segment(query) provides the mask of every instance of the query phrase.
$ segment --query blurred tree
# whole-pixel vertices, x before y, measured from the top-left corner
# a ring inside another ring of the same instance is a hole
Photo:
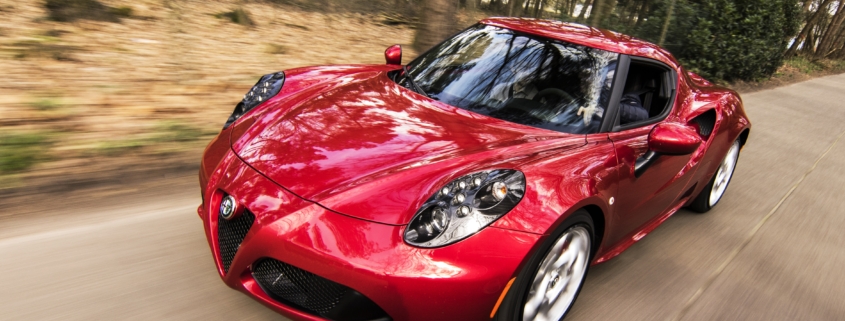
[[[835,41],[839,36],[842,30],[843,22],[845,19],[845,2],[839,1],[836,12],[833,16],[830,23],[825,30],[819,41],[814,57],[819,59],[826,58],[833,53],[836,48]]]
[[[800,21],[800,13],[797,0],[698,0],[695,21],[687,37],[676,42],[683,44],[675,54],[690,67],[707,77],[726,80],[754,80],[771,76],[781,66],[789,40],[796,34]]]
[[[817,27],[821,20],[828,15],[828,7],[832,2],[832,0],[821,0],[817,1],[816,11],[810,14],[810,8],[813,1],[809,0],[804,2],[804,7],[802,10],[804,13],[805,21],[804,26],[785,54],[786,57],[791,57],[795,55],[799,49],[805,44],[805,41],[813,32]],[[814,47],[811,45],[806,45],[803,47]],[[810,44],[813,42],[806,42],[806,43]]]
[[[125,7],[114,8],[103,4],[96,0],[47,0],[42,4],[47,11],[48,17],[52,20],[62,22],[71,22],[80,19],[114,22],[119,22],[121,18],[131,16],[131,8]]]
[[[754,80],[772,75],[782,63],[787,46],[797,31],[801,16],[800,0],[593,0],[593,7],[588,13],[587,24],[630,34],[663,45],[689,68],[709,78],[724,80]],[[834,43],[839,34],[829,33],[829,43]]]
[[[586,17],[587,12],[591,9],[593,4],[595,0],[585,0],[585,1],[582,6],[581,10],[577,18],[576,19],[577,22],[585,22],[587,15]]]
[[[658,45],[663,46],[666,36],[672,17],[674,9],[675,6],[677,1],[675,0],[671,0],[666,15],[664,19],[663,26],[661,30],[661,33],[658,41]]]
[[[413,46],[418,52],[422,52],[432,47],[454,33],[455,29],[455,23],[456,5],[453,0],[422,0],[423,4],[422,8],[419,12],[419,16],[420,24],[417,29],[414,40]]]
[[[505,13],[510,16],[528,16],[578,22],[632,35],[664,46],[689,68],[713,80],[754,80],[771,76],[788,56],[802,54],[814,59],[827,58],[845,58],[845,0],[487,0],[478,5],[494,15]],[[448,9],[450,2],[445,0],[422,0],[429,6],[439,1]],[[434,16],[434,9],[424,9],[423,15]]]
[[[610,2],[615,0],[593,0],[592,7],[591,11],[589,13],[589,17],[586,23],[591,26],[598,27],[602,26],[602,19],[605,18],[608,11],[613,9],[613,4]]]
[[[522,6],[525,0],[508,0],[509,2],[509,6],[508,15],[511,16],[521,16],[522,10]]]

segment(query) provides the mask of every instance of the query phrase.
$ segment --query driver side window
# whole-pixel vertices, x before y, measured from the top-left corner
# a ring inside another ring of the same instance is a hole
[[[632,59],[629,68],[621,98],[618,107],[618,116],[616,125],[628,128],[634,127],[638,124],[646,125],[667,115],[671,105],[674,92],[674,82],[671,77],[670,70],[659,64],[637,59]]]

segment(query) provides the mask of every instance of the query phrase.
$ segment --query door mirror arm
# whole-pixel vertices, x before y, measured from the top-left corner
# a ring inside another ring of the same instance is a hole
[[[635,163],[634,170],[635,177],[639,178],[661,155],[655,151],[649,150],[644,154],[637,159]]]
[[[662,155],[688,155],[696,151],[703,141],[694,127],[675,123],[658,123],[649,134],[648,141],[648,146],[649,150],[642,156],[637,159],[634,168],[635,177],[639,177]]]

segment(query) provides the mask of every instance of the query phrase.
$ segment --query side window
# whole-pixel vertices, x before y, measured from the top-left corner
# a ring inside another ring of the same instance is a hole
[[[674,92],[674,82],[669,69],[658,64],[637,60],[631,60],[624,88],[619,104],[617,121],[620,126],[632,125],[638,123],[647,124],[667,114]]]

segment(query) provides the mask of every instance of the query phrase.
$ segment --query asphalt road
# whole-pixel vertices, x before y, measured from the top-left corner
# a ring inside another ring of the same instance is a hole
[[[742,96],[754,127],[725,198],[711,213],[700,215],[683,210],[617,258],[593,268],[569,320],[845,320],[845,206],[841,199],[845,190],[845,76],[838,75]],[[216,274],[200,222],[194,211],[199,199],[194,176],[184,176],[176,187],[145,186],[134,193],[101,196],[89,202],[86,198],[58,199],[45,196],[43,204],[33,204],[40,212],[0,220],[0,320],[151,320],[166,319],[277,320],[284,319],[243,295],[224,286]]]

